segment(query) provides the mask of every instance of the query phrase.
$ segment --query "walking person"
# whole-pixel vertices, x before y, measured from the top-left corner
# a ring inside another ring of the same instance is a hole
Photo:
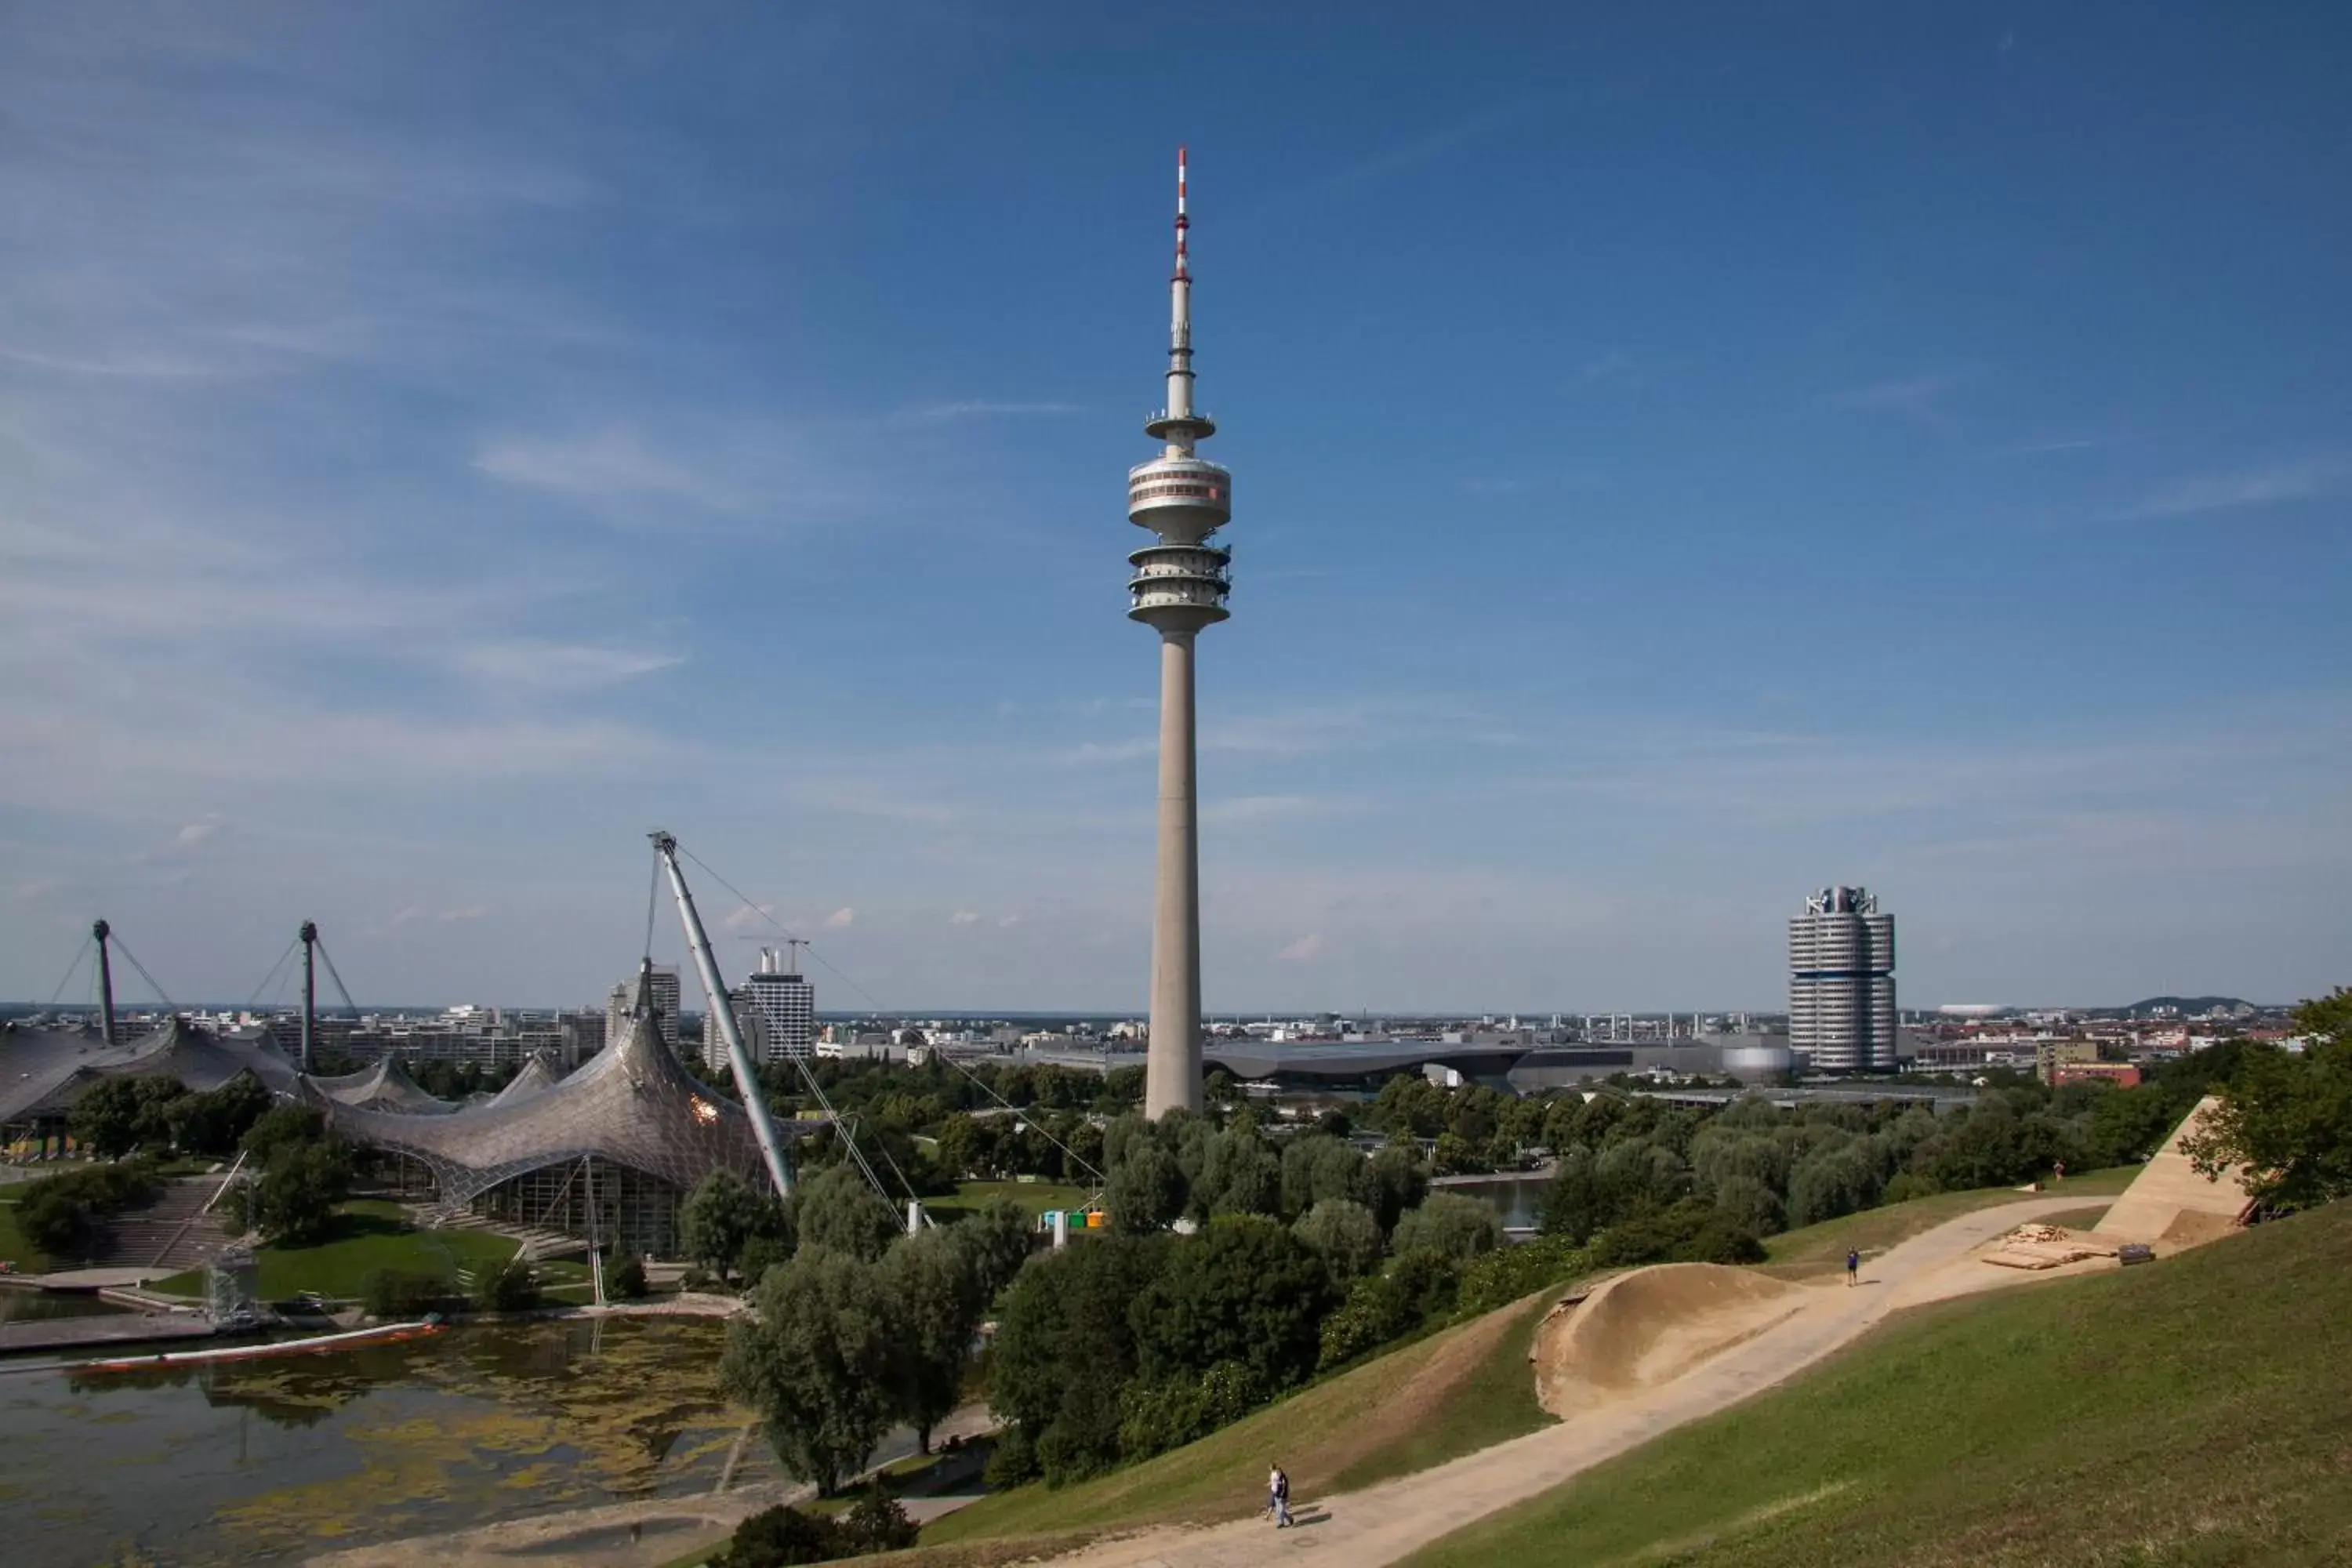
[[[1271,1468],[1269,1479],[1269,1510],[1274,1518],[1276,1529],[1289,1527],[1292,1523],[1289,1504],[1289,1484],[1286,1475],[1277,1462]]]
[[[1845,1264],[1847,1282],[1850,1289],[1858,1282],[1859,1257],[1858,1249],[1850,1248]]]

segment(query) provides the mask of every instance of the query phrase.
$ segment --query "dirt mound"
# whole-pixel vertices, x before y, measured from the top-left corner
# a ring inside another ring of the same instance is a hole
[[[1559,1417],[1633,1391],[1670,1381],[1700,1363],[1756,1335],[1796,1311],[1811,1289],[1746,1269],[1710,1264],[1666,1264],[1639,1269],[1604,1282],[1581,1301],[1558,1308],[1538,1329],[1532,1353],[1538,1404]]]
[[[2096,1226],[2095,1234],[2110,1239],[2163,1243],[2171,1251],[2217,1239],[2234,1231],[2250,1203],[2240,1167],[2228,1167],[2216,1180],[2199,1174],[2182,1146],[2184,1141],[2200,1130],[2205,1118],[2218,1104],[2218,1099],[2202,1099]]]

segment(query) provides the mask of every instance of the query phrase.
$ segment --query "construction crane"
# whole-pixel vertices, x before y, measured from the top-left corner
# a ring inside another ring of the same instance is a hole
[[[793,1185],[791,1163],[773,1127],[755,1067],[727,1000],[727,992],[709,942],[679,867],[677,844],[674,836],[657,829],[649,836],[674,892],[690,952],[711,1005],[708,1016],[723,1037],[732,1075],[780,1200],[790,1199]]]

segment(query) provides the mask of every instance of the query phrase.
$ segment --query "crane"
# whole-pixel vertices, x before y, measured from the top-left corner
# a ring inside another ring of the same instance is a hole
[[[718,1027],[726,1046],[730,1070],[780,1201],[791,1198],[793,1184],[791,1163],[773,1127],[755,1068],[727,1000],[727,992],[709,940],[678,864],[678,846],[674,835],[657,829],[649,836],[672,889],[696,968],[712,1004],[708,1016]]]

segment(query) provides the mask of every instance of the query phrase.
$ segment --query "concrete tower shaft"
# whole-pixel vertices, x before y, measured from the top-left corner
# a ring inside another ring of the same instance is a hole
[[[1199,1110],[1201,1102],[1202,1031],[1199,967],[1198,824],[1194,708],[1194,651],[1198,631],[1228,617],[1230,551],[1212,538],[1231,518],[1232,479],[1226,469],[1197,456],[1197,444],[1214,433],[1215,425],[1195,407],[1191,329],[1187,157],[1180,147],[1170,351],[1165,407],[1145,423],[1145,433],[1165,444],[1160,456],[1129,471],[1129,513],[1131,522],[1152,532],[1153,542],[1131,552],[1130,616],[1161,633],[1158,849],[1145,1110],[1154,1119],[1171,1109]]]

